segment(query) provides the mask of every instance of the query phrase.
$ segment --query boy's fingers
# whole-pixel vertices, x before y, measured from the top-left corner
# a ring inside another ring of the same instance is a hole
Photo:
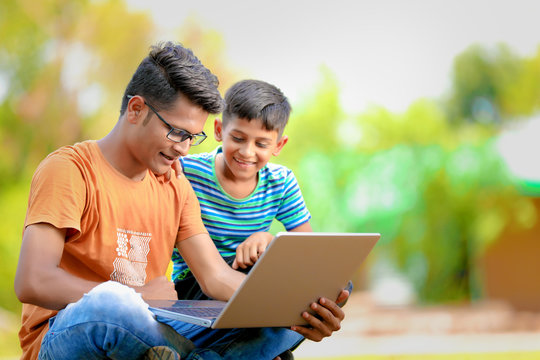
[[[249,264],[249,254],[246,254],[246,249],[237,249],[236,260],[238,267],[243,268],[241,269],[246,269]]]
[[[293,326],[291,329],[301,334],[306,338],[317,342],[321,341],[324,337],[328,337],[332,334],[332,330],[323,322],[307,312],[302,313],[302,317],[308,322],[309,326]]]
[[[178,177],[179,179],[182,175],[183,171],[182,172],[182,167],[179,160],[175,160],[171,166],[174,171],[175,171],[177,179]]]
[[[264,252],[267,247],[268,246],[264,243],[260,243],[258,247],[258,257],[260,257],[263,252]]]
[[[254,246],[249,249],[249,254],[250,264],[247,265],[253,265],[257,260],[259,255],[258,254],[258,250],[257,246]]]
[[[340,307],[334,302],[325,298],[321,298],[319,301],[319,304],[315,304],[316,308],[312,306],[312,307],[318,314],[320,316],[326,321],[333,323],[338,323],[345,318],[345,314],[342,308]]]
[[[345,290],[342,290],[335,302],[338,304],[339,304],[345,301],[349,296],[349,291]]]
[[[235,257],[235,262],[237,265],[237,267],[244,268],[245,268],[245,266],[243,262],[243,255],[241,251],[237,250],[236,259]]]
[[[236,260],[237,266],[244,269],[250,266],[254,265],[261,255],[265,250],[267,246],[264,242],[256,241],[252,241],[250,242],[246,241],[239,246],[236,251]]]
[[[319,304],[315,303],[311,304],[311,308],[318,315],[314,316],[306,312],[302,313],[302,317],[307,321],[310,326],[307,327],[303,326],[293,326],[291,329],[299,333],[310,340],[319,341],[326,337],[330,336],[335,331],[339,330],[341,327],[341,322],[344,318],[344,314],[341,308],[334,302],[324,298],[320,298]]]

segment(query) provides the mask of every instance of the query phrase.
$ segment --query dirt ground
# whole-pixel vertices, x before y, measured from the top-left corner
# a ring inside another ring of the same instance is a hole
[[[346,317],[339,332],[319,343],[306,341],[295,352],[295,358],[318,357],[346,355],[389,354],[464,353],[526,351],[540,351],[540,313],[523,312],[515,310],[503,302],[485,301],[467,305],[439,306],[420,307],[416,306],[396,307],[378,306],[368,293],[353,292],[345,308]]]

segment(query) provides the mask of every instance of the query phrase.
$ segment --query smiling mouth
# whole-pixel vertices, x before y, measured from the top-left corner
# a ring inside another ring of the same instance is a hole
[[[255,165],[256,163],[257,162],[244,161],[237,158],[234,158],[235,161],[241,165],[247,166],[251,165]]]
[[[171,157],[161,152],[160,154],[168,160],[171,161],[173,161],[177,158],[175,157]]]

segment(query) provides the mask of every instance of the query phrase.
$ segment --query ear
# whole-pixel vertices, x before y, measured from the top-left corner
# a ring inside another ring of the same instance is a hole
[[[143,111],[144,109],[144,99],[139,96],[133,96],[129,101],[126,110],[126,118],[128,122],[134,124],[144,117]]]
[[[222,121],[218,118],[217,117],[214,121],[214,136],[216,141],[220,142],[223,140],[222,136],[223,126]]]
[[[286,135],[282,135],[280,139],[277,143],[276,147],[272,153],[274,156],[278,156],[282,149],[288,141],[288,136]]]

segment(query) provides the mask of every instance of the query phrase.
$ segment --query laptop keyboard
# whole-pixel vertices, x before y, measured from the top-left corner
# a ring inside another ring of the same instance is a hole
[[[198,308],[190,307],[166,307],[162,309],[187,315],[199,317],[216,317],[222,312],[223,308],[203,307]]]

